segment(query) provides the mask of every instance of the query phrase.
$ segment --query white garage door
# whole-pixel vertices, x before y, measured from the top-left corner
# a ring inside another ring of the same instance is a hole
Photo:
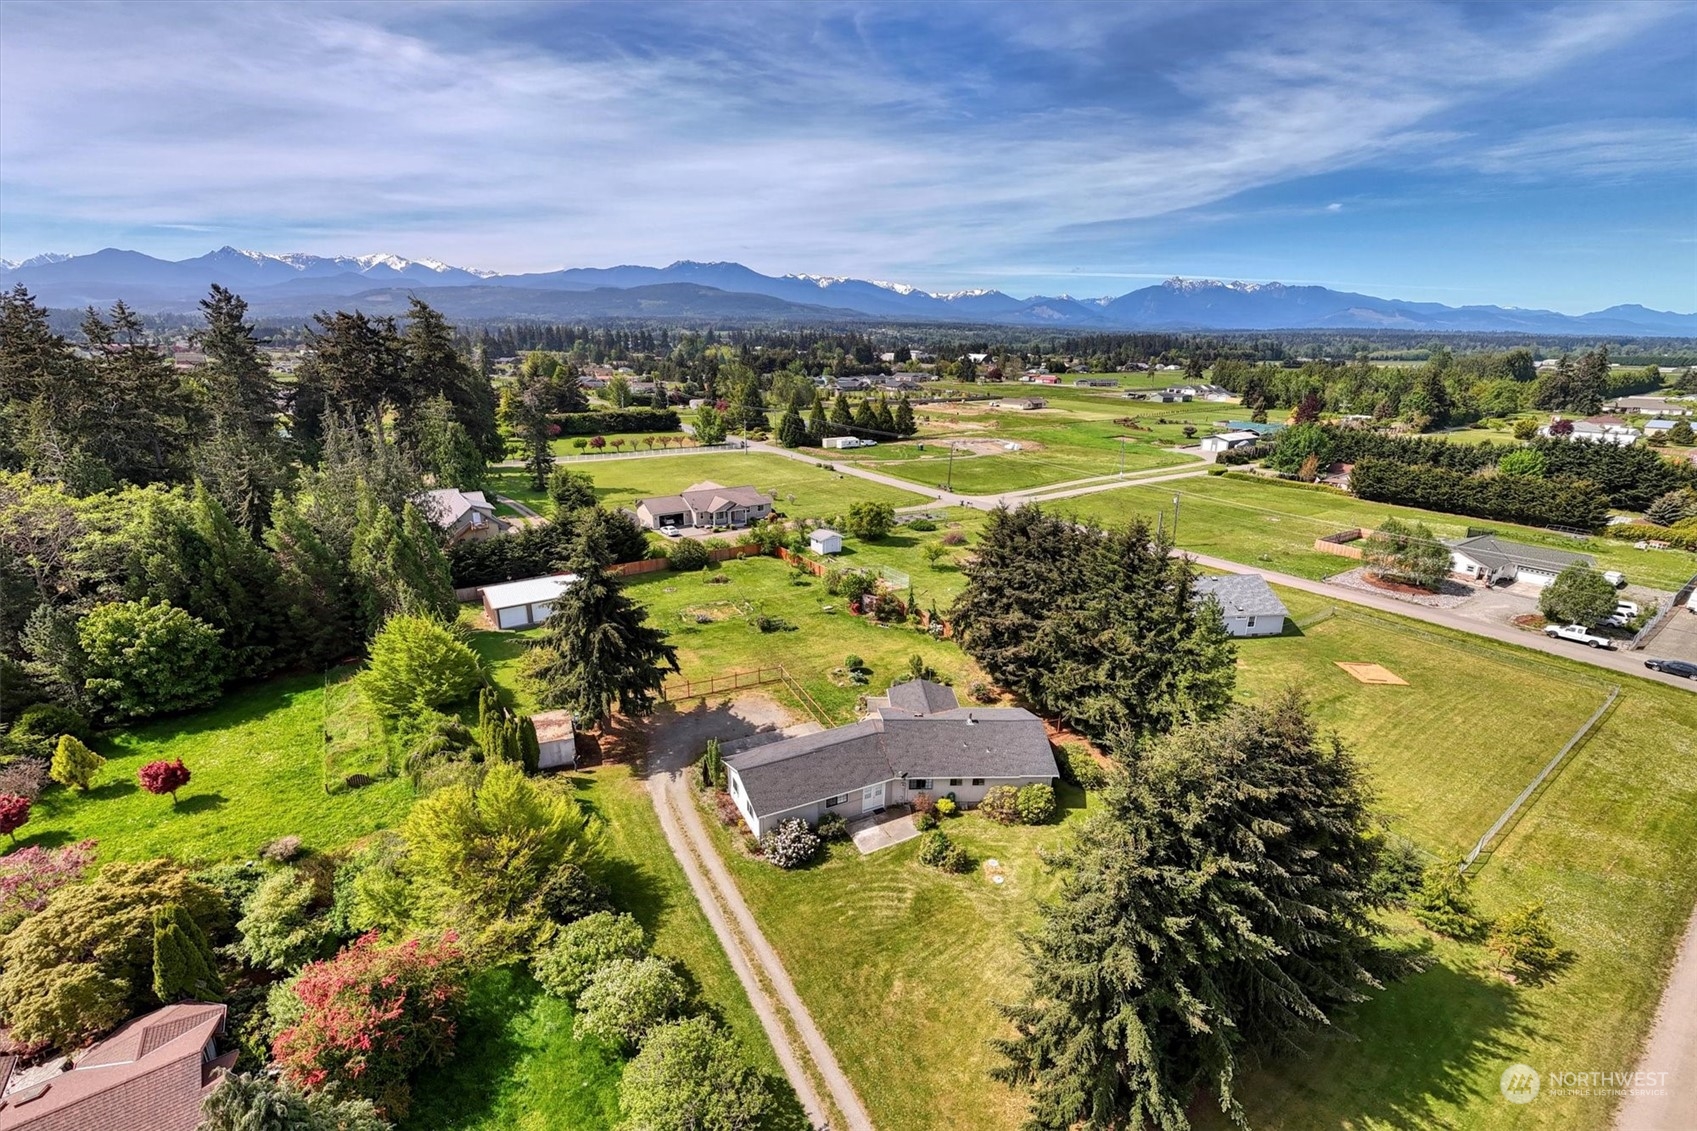
[[[1546,587],[1554,581],[1557,575],[1553,573],[1521,567],[1517,570],[1516,581],[1525,582],[1538,587]]]
[[[540,623],[547,619],[551,614],[552,608],[550,603],[539,603],[531,606],[534,623]]]
[[[498,625],[501,629],[515,629],[525,627],[528,622],[528,610],[526,605],[496,610]]]

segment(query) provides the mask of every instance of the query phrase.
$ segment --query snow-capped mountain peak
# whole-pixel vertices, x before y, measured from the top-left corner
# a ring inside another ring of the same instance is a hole
[[[917,289],[913,285],[877,280],[869,280],[873,286],[888,290],[904,296],[915,293]]]
[[[13,270],[21,268],[42,266],[66,261],[73,256],[63,253],[48,252],[38,254],[29,258],[19,261],[0,259],[0,270]]]

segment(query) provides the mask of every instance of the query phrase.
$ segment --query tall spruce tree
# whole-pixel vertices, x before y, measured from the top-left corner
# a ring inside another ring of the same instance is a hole
[[[806,435],[806,445],[815,448],[822,447],[824,440],[828,434],[828,427],[825,411],[821,402],[816,399],[808,416]]]
[[[1318,739],[1299,695],[1292,690],[1263,708],[1243,706],[1212,722],[1188,726],[1145,749],[1053,863],[1062,878],[1058,899],[1042,907],[1040,928],[1024,941],[1032,984],[1024,1000],[1005,1009],[1017,1035],[997,1044],[1006,1060],[998,1076],[1031,1091],[1030,1126],[1046,1129],[1188,1128],[1187,1110],[1200,1092],[1240,1126],[1245,1122],[1236,1082],[1243,1067],[1297,1050],[1397,966],[1380,950],[1369,885],[1378,858],[1363,772],[1337,742]]]
[[[277,592],[286,617],[283,632],[286,654],[314,668],[326,667],[354,651],[360,643],[359,611],[348,557],[333,550],[296,501],[279,493],[271,510],[271,523],[264,538],[278,569]]]
[[[834,432],[839,434],[854,425],[855,421],[848,398],[839,394],[832,399],[830,421]]]
[[[627,716],[644,716],[653,709],[667,672],[678,672],[676,652],[663,631],[647,623],[646,611],[625,594],[602,564],[606,552],[593,533],[578,544],[566,567],[577,579],[554,601],[552,613],[542,627],[542,636],[528,658],[527,671],[536,687],[538,700],[544,707],[569,709],[582,721],[593,726],[605,723],[615,708]]]
[[[207,360],[196,376],[204,391],[208,421],[195,453],[195,470],[234,520],[250,534],[257,537],[267,524],[270,502],[284,481],[287,462],[278,423],[283,401],[282,386],[274,377],[247,316],[248,306],[244,299],[216,283],[199,305],[206,325],[195,337]]]
[[[456,348],[452,329],[439,312],[415,296],[410,298],[406,327],[401,339],[403,353],[405,405],[416,408],[435,398],[444,398],[451,406],[451,417],[485,459],[503,458],[504,444],[497,421],[497,401],[492,383],[482,368],[474,365]],[[404,410],[402,428],[417,433],[416,412]]]
[[[111,308],[109,321],[90,307],[81,326],[92,357],[91,387],[99,397],[93,406],[100,422],[87,444],[120,481],[140,484],[183,481],[189,473],[190,397],[169,356],[149,339],[142,319],[120,301]]]
[[[777,432],[777,439],[782,446],[788,448],[798,448],[805,443],[807,436],[806,428],[793,402],[781,416]]]
[[[1235,653],[1214,605],[1193,599],[1193,569],[1142,521],[1109,532],[1027,506],[1014,511],[997,508],[981,535],[975,559],[962,568],[969,582],[950,615],[963,648],[1000,684],[1019,693],[1043,713],[1055,715],[1097,740],[1126,740],[1165,732],[1180,723],[1213,716],[1229,704],[1235,677]]]
[[[918,431],[909,397],[904,393],[898,397],[893,417],[894,430],[898,435],[906,437],[915,435]]]

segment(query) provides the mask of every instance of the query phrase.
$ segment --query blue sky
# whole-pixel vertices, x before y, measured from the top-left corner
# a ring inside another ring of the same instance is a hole
[[[1117,294],[1175,274],[1322,284],[1390,297],[1588,310],[1623,302],[1697,311],[1697,3],[1594,4],[807,4],[66,5],[10,2],[0,7],[0,257],[121,246],[176,259],[228,244],[272,252],[393,253],[503,271],[731,258],[768,273],[803,272],[899,280],[937,291],[988,285],[1014,293]]]

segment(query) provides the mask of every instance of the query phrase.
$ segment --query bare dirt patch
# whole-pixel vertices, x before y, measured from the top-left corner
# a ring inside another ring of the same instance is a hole
[[[1394,685],[1407,686],[1408,682],[1377,663],[1351,662],[1336,662],[1338,666],[1362,684],[1377,685]]]
[[[1044,445],[1039,442],[1025,439],[1005,440],[983,437],[967,437],[952,441],[957,452],[967,451],[977,455],[991,455],[1020,454],[1043,450]],[[1017,448],[1011,450],[1006,446],[1010,443],[1017,444]]]
[[[685,621],[700,624],[713,623],[730,619],[743,615],[745,611],[738,602],[723,601],[691,606],[680,611],[679,616]]]

